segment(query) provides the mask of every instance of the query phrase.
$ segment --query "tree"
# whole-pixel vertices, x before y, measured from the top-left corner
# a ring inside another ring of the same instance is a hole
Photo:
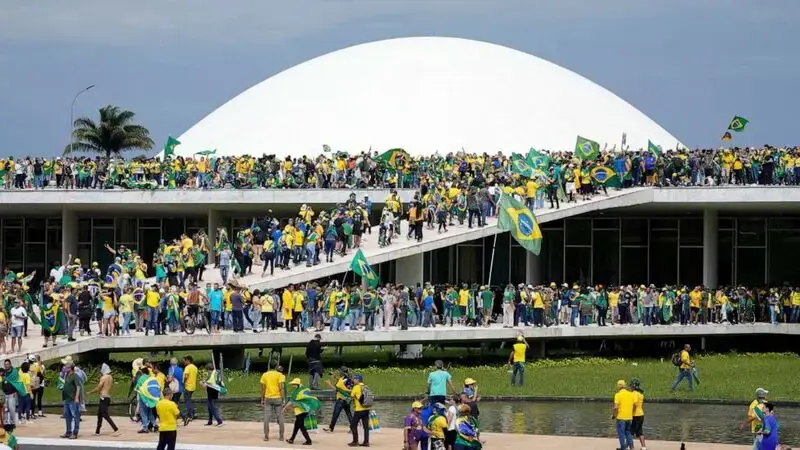
[[[150,137],[149,129],[132,122],[136,113],[126,110],[122,110],[116,106],[109,105],[99,109],[100,117],[99,124],[90,118],[84,117],[76,119],[73,125],[73,143],[67,145],[64,151],[64,155],[68,155],[74,152],[89,152],[104,153],[108,159],[113,155],[119,156],[124,151],[140,149],[146,151],[153,148],[154,142]]]

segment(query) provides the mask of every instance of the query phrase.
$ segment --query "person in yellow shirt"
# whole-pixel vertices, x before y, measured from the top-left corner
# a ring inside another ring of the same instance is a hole
[[[639,440],[642,449],[646,449],[646,439],[643,431],[644,415],[644,410],[643,406],[644,400],[644,393],[640,386],[640,380],[633,378],[630,383],[630,389],[633,395],[634,400],[633,407],[633,415],[631,429],[631,434]]]
[[[326,384],[330,387],[335,390],[336,394],[330,424],[324,431],[329,432],[333,432],[341,412],[344,412],[347,418],[347,424],[352,423],[352,414],[350,406],[351,400],[351,392],[354,385],[350,377],[348,368],[343,366],[339,370],[339,376],[335,383],[332,383],[331,380],[326,380]]]
[[[25,424],[27,420],[32,420],[32,391],[31,386],[32,380],[30,370],[30,365],[27,361],[22,363],[20,368],[18,370],[18,380],[24,387],[24,394],[20,393],[18,396],[19,414],[21,418],[21,423]]]
[[[157,285],[153,284],[150,289],[146,292],[145,296],[146,306],[147,322],[145,330],[145,335],[147,336],[151,330],[156,334],[160,334],[160,331],[158,327],[158,310],[161,298],[158,289]]]
[[[445,438],[445,434],[448,430],[448,423],[444,405],[438,403],[432,406],[432,414],[425,425],[423,424],[425,432],[430,435],[431,442],[430,449],[445,448],[444,442]]]
[[[184,366],[183,376],[184,394],[186,409],[186,418],[192,421],[195,417],[195,408],[192,399],[197,387],[198,373],[198,369],[193,363],[193,357],[190,355],[186,355],[183,360]]]
[[[353,378],[354,385],[351,391],[351,396],[353,403],[354,415],[351,423],[352,441],[347,445],[354,446],[359,446],[358,430],[358,424],[361,423],[363,432],[363,441],[360,446],[369,446],[369,417],[371,405],[364,405],[362,402],[364,401],[363,394],[365,387],[363,380],[363,376],[359,374],[355,374]]]
[[[118,309],[122,319],[121,331],[121,335],[131,335],[130,326],[133,313],[133,308],[134,300],[131,287],[127,287],[124,292],[119,298]]]
[[[168,388],[163,390],[162,398],[158,402],[156,406],[156,412],[159,419],[159,441],[157,446],[157,450],[171,450],[175,449],[177,438],[177,421],[180,416],[180,411],[176,403],[172,399],[172,391]]]
[[[284,441],[284,416],[281,411],[285,403],[285,386],[286,378],[283,372],[283,367],[279,365],[261,375],[260,382],[262,397],[261,403],[264,410],[263,428],[264,436],[264,441],[269,441],[269,425],[273,417],[276,417],[279,429],[279,440]]]
[[[690,356],[691,347],[689,344],[685,344],[683,349],[679,355],[679,374],[676,380],[673,384],[671,389],[674,393],[678,386],[683,379],[687,379],[689,387],[689,391],[693,391],[693,376],[692,372],[693,362]]]
[[[283,313],[284,327],[286,331],[294,331],[294,327],[293,314],[295,308],[294,301],[294,285],[290,285],[283,291],[282,298],[282,309]]]
[[[624,449],[633,448],[633,439],[631,430],[633,417],[634,403],[634,395],[628,388],[624,380],[619,380],[616,385],[617,389],[614,399],[612,413],[612,417],[615,421],[617,434],[620,444],[619,448]]]
[[[618,287],[614,287],[608,294],[609,304],[610,309],[611,307],[611,321],[612,325],[619,322],[619,300],[620,292]]]
[[[700,286],[696,286],[694,290],[690,293],[689,297],[690,313],[690,320],[692,324],[697,325],[699,308],[703,297],[703,294]]]
[[[751,402],[748,408],[747,418],[742,422],[741,427],[743,429],[749,425],[751,433],[754,435],[754,448],[757,448],[757,444],[759,436],[758,434],[761,429],[763,424],[762,419],[763,419],[764,405],[767,401],[768,391],[762,388],[758,388],[756,391],[756,399]]]
[[[519,386],[523,386],[524,382],[524,374],[526,358],[526,352],[529,346],[523,335],[519,335],[517,338],[517,342],[512,346],[512,351],[509,357],[509,364],[513,365],[511,380],[511,385],[515,387],[517,375],[519,375]]]

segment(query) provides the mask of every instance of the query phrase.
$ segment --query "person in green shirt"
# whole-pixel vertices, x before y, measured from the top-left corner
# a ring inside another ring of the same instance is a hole
[[[74,370],[75,368],[74,363],[68,362],[64,364],[65,373],[64,378],[64,383],[62,389],[62,398],[64,405],[64,417],[66,424],[66,428],[65,433],[60,437],[71,439],[77,439],[79,433],[80,419],[80,380]]]
[[[381,306],[381,299],[377,292],[373,290],[369,290],[364,293],[363,300],[365,311],[365,331],[374,331],[376,315]]]
[[[608,310],[608,294],[605,289],[603,285],[598,285],[598,289],[596,295],[596,300],[597,318],[598,326],[606,326],[606,318]]]
[[[360,321],[363,305],[360,289],[356,288],[353,288],[350,293],[349,298],[349,325],[351,330],[357,330]]]
[[[489,290],[487,286],[481,286],[480,290],[479,295],[481,301],[482,321],[484,327],[489,327],[489,321],[491,317],[493,309],[494,298],[494,294]]]
[[[516,294],[513,285],[509,284],[506,288],[503,295],[503,328],[509,328],[513,327],[514,321],[514,298]]]
[[[458,292],[452,287],[448,287],[446,294],[443,295],[444,305],[444,323],[446,324],[448,317],[450,320],[450,325],[452,328],[454,320],[454,316],[453,312],[458,302]]]

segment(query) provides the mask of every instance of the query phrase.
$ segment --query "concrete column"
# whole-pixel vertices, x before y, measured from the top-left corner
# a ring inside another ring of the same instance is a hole
[[[228,348],[221,350],[213,350],[212,353],[215,359],[216,368],[219,368],[220,356],[222,357],[225,370],[241,370],[244,368],[246,356],[245,355],[245,348]]]
[[[402,258],[396,260],[395,269],[395,280],[397,284],[403,284],[407,286],[416,286],[417,283],[424,283],[423,277],[424,265],[423,253],[420,253]]]
[[[219,215],[219,211],[211,209],[208,212],[208,219],[207,232],[209,243],[208,259],[207,263],[211,264],[215,264],[216,251],[217,229],[218,228],[220,219]]]
[[[62,210],[62,227],[61,232],[62,248],[61,263],[65,264],[69,256],[77,257],[79,235],[78,230],[79,224],[77,214],[75,211],[65,207]]]
[[[713,209],[705,209],[703,217],[703,284],[708,287],[713,288],[718,288],[718,211]]]
[[[527,284],[538,285],[542,283],[542,269],[539,257],[530,252],[526,252],[526,277],[525,281]],[[517,280],[511,280],[515,285],[520,282]]]

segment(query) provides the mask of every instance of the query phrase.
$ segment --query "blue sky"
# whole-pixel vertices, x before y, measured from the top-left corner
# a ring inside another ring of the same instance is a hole
[[[178,135],[232,97],[281,70],[336,49],[385,38],[426,35],[464,37],[504,45],[542,57],[584,75],[633,104],[689,146],[719,146],[721,134],[735,113],[751,120],[746,132],[735,136],[737,145],[798,145],[796,108],[800,100],[800,54],[795,20],[800,17],[800,1],[794,0],[675,0],[668,2],[637,0],[303,0],[282,1],[140,0],[133,2],[90,0],[5,1],[0,8],[0,155],[57,155],[68,142],[70,104],[76,92],[93,83],[97,87],[77,100],[76,115],[96,115],[97,108],[110,103],[135,112],[160,147],[168,135]]]

